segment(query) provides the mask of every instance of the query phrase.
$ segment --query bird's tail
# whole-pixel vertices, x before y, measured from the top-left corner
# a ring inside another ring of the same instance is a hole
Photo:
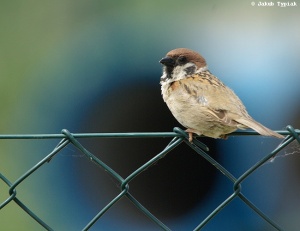
[[[264,136],[270,136],[282,139],[284,136],[278,133],[273,131],[259,123],[253,119],[251,118],[240,118],[236,120],[236,121],[254,130],[260,134]]]

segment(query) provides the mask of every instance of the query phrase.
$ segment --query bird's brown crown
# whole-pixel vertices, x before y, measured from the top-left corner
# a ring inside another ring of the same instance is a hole
[[[182,61],[191,62],[193,62],[199,68],[204,67],[207,65],[205,59],[198,53],[192,50],[185,48],[179,48],[172,50],[167,53],[166,56],[167,57],[173,58],[175,60],[182,59]]]

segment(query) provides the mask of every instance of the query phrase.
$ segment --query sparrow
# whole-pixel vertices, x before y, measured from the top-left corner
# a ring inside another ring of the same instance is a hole
[[[227,138],[228,134],[240,129],[245,129],[250,128],[264,136],[270,136],[278,138],[283,138],[285,137],[269,129],[253,119],[248,113],[242,102],[234,92],[209,71],[206,61],[200,54],[192,50],[185,48],[180,48],[169,51],[159,62],[163,65],[163,73],[160,80],[162,97],[173,115],[181,125],[188,129],[185,131],[188,133],[190,143],[193,139],[193,134],[202,135],[214,138]]]

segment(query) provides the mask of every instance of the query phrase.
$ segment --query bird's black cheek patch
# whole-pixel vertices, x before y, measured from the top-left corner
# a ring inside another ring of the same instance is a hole
[[[196,67],[194,66],[189,66],[191,67],[187,67],[185,70],[186,74],[189,75],[194,74],[196,70]]]

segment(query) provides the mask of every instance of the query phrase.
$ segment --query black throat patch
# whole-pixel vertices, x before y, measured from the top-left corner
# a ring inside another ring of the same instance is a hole
[[[167,80],[167,79],[171,79],[172,77],[172,73],[174,69],[175,68],[170,66],[166,66],[164,67],[164,71],[166,74],[167,75],[163,78],[161,78],[161,82],[163,82]]]
[[[166,66],[165,70],[167,74],[167,78],[171,78],[173,70],[174,70],[174,67],[172,66]]]

